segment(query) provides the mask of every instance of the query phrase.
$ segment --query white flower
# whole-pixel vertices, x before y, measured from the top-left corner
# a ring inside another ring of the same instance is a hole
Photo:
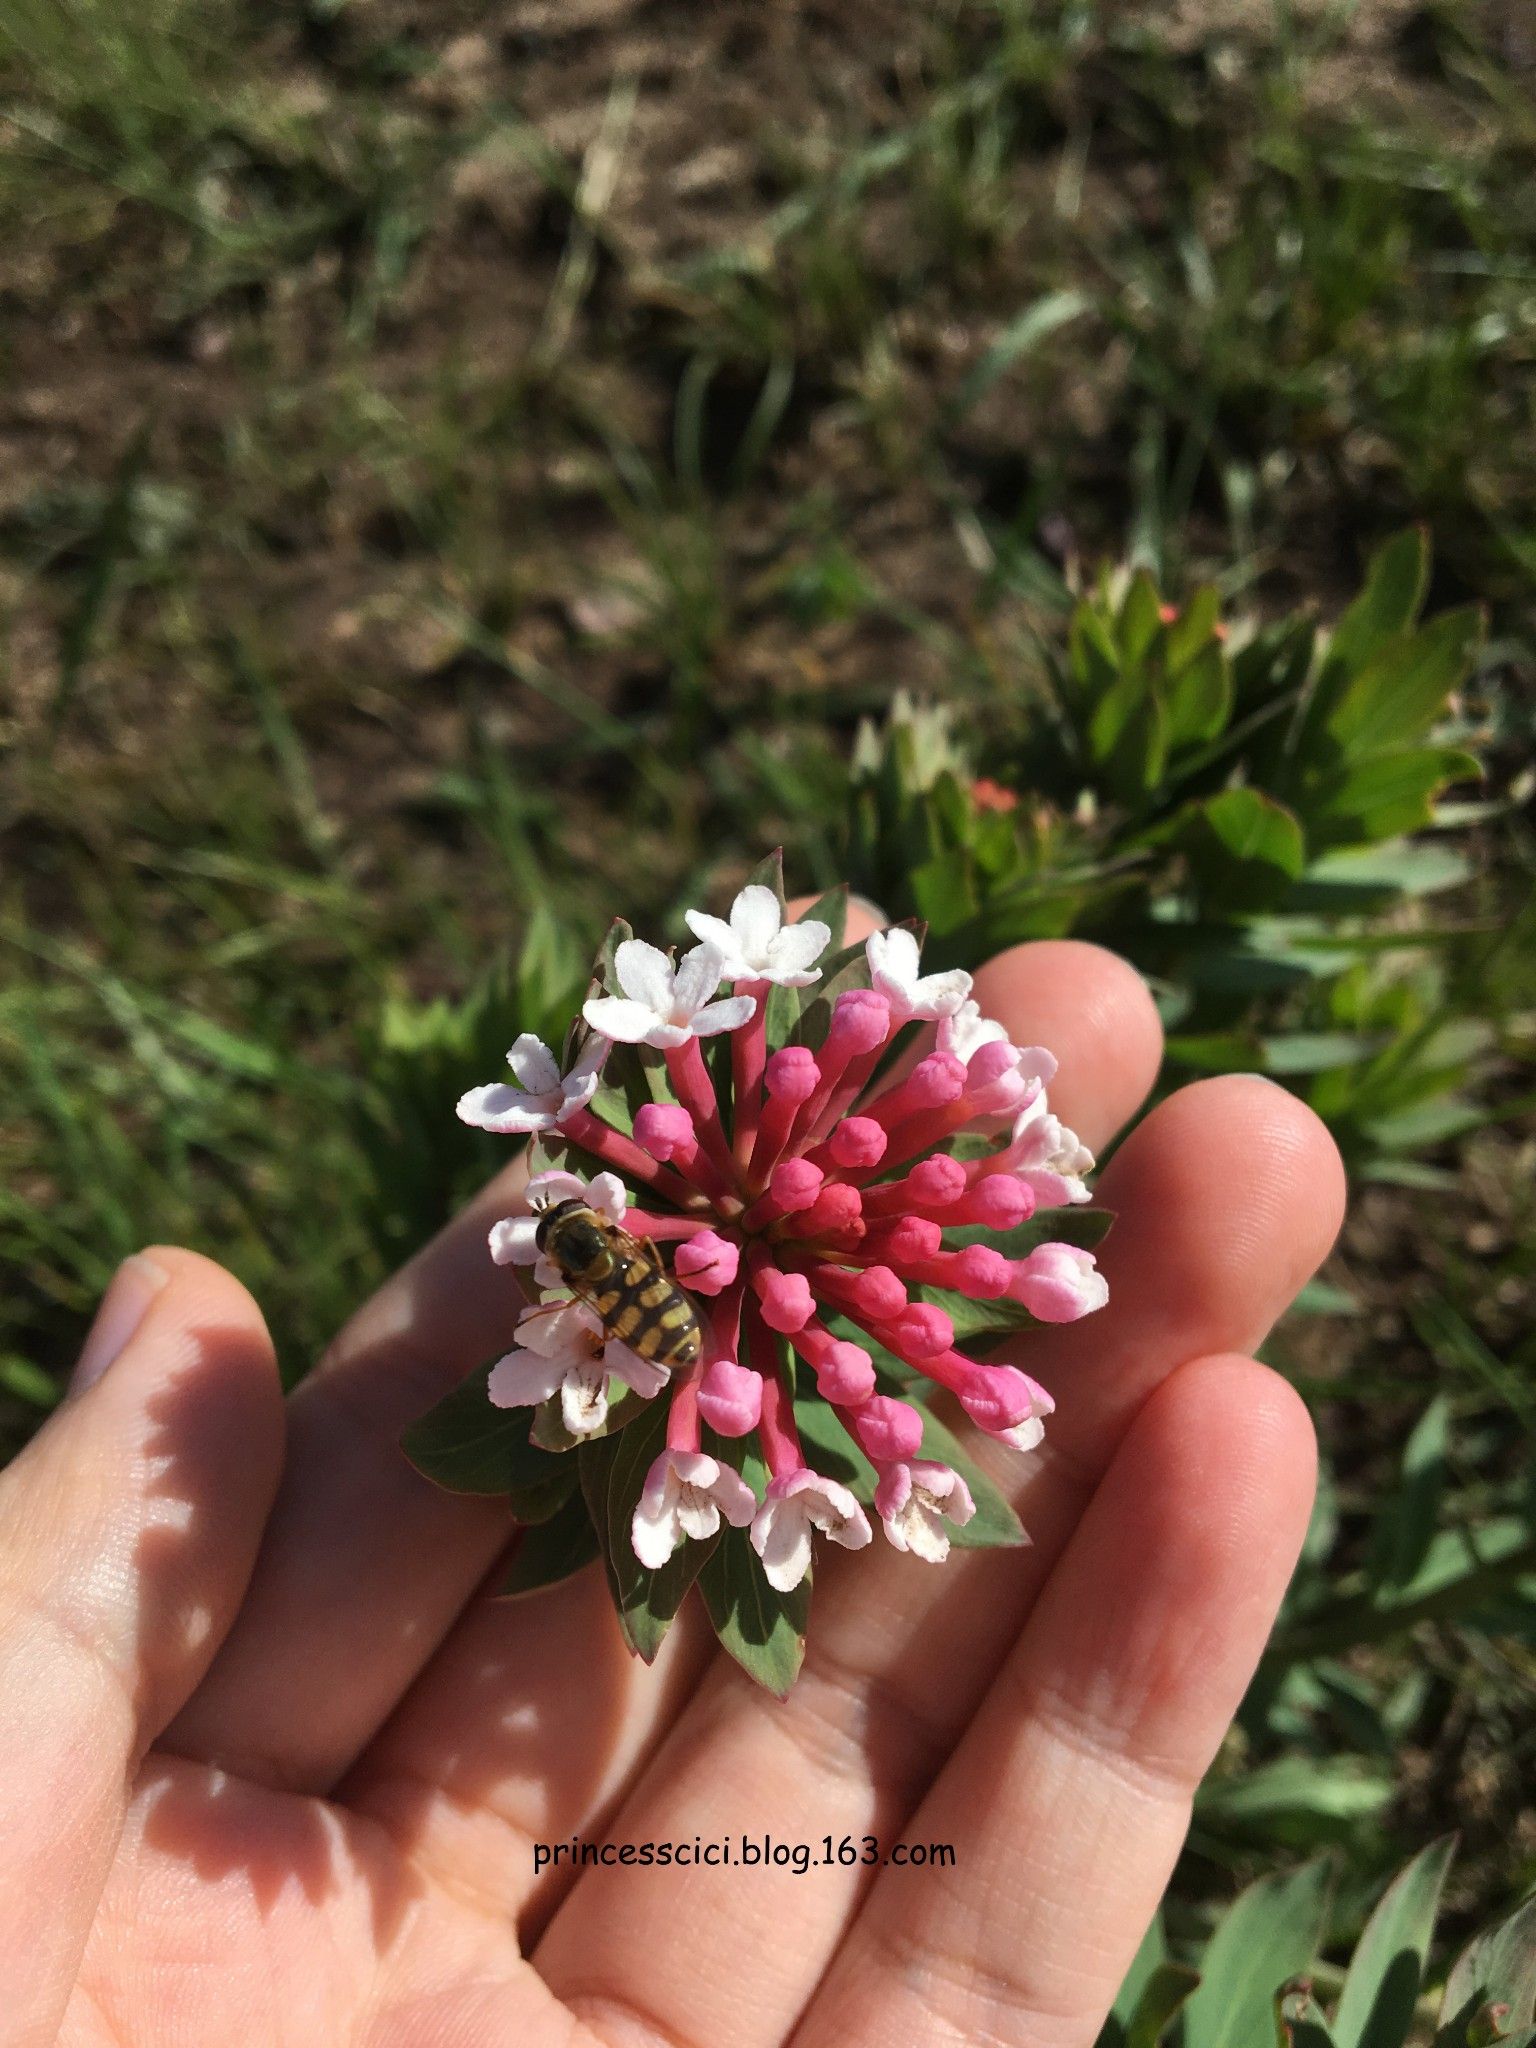
[[[920,972],[920,953],[914,933],[900,927],[873,933],[865,944],[873,988],[890,1001],[892,1022],[899,1025],[915,1019],[930,1021],[954,1014],[969,997],[973,978],[961,969],[924,976]]]
[[[803,1467],[770,1482],[764,1501],[752,1521],[750,1540],[763,1563],[766,1578],[777,1591],[790,1591],[803,1580],[811,1565],[813,1528],[847,1549],[861,1549],[873,1539],[870,1524],[856,1497],[843,1484]]]
[[[984,1016],[975,1000],[966,998],[957,1009],[940,1020],[937,1036],[938,1049],[968,1063],[974,1053],[987,1043],[1008,1043],[1006,1030],[1001,1024]]]
[[[718,947],[709,943],[692,948],[675,967],[665,953],[645,942],[631,939],[618,946],[614,966],[623,997],[605,996],[589,999],[583,1007],[587,1023],[606,1037],[619,1042],[673,1049],[689,1039],[733,1030],[746,1023],[756,1011],[756,998],[745,996],[712,1000],[724,972],[724,956]]]
[[[499,1265],[535,1266],[534,1281],[542,1288],[561,1287],[564,1279],[558,1268],[539,1251],[536,1235],[540,1216],[532,1211],[569,1198],[579,1198],[614,1225],[622,1225],[627,1206],[627,1189],[615,1174],[602,1171],[590,1183],[567,1171],[552,1169],[531,1177],[525,1189],[531,1212],[504,1219],[493,1225],[488,1238],[492,1259]]]
[[[499,1082],[469,1090],[457,1103],[457,1114],[463,1122],[496,1133],[532,1133],[555,1127],[590,1101],[598,1086],[600,1069],[610,1048],[608,1040],[596,1034],[588,1038],[573,1069],[562,1077],[557,1059],[537,1036],[526,1032],[518,1038],[506,1057],[518,1085]]]
[[[959,1528],[972,1521],[976,1505],[965,1482],[953,1469],[935,1461],[917,1460],[910,1464],[896,1463],[887,1469],[877,1490],[876,1505],[891,1545],[931,1563],[942,1563],[948,1556],[951,1542],[946,1524]]]
[[[1028,1104],[1013,1126],[1008,1146],[988,1161],[986,1171],[1010,1171],[1030,1185],[1041,1208],[1089,1201],[1092,1194],[1082,1177],[1094,1167],[1094,1156],[1074,1132],[1049,1113],[1042,1097]]]
[[[756,1508],[755,1496],[738,1472],[704,1453],[667,1449],[652,1463],[631,1521],[631,1541],[636,1558],[649,1569],[660,1569],[685,1539],[706,1540],[717,1533],[722,1518],[733,1527],[746,1527]]]
[[[728,922],[691,909],[685,913],[686,921],[698,939],[717,947],[723,956],[722,976],[732,982],[757,981],[795,988],[807,986],[821,977],[814,964],[828,947],[832,936],[829,926],[812,919],[784,927],[781,907],[774,890],[752,883],[737,893]]]
[[[618,1342],[606,1338],[600,1318],[586,1303],[570,1300],[526,1310],[518,1323],[515,1347],[492,1368],[488,1383],[489,1400],[497,1407],[536,1406],[560,1393],[564,1425],[573,1436],[600,1430],[608,1415],[608,1378],[615,1375],[643,1399],[659,1393],[668,1380],[667,1370],[642,1358]]]

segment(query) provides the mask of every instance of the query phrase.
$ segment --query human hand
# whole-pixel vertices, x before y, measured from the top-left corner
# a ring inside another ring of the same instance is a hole
[[[1044,1448],[1025,1459],[976,1446],[1034,1538],[1025,1551],[955,1552],[939,1570],[885,1549],[821,1560],[805,1671],[787,1703],[753,1689],[686,1612],[649,1670],[623,1650],[597,1570],[515,1605],[489,1595],[510,1528],[495,1504],[438,1493],[399,1454],[398,1433],[503,1339],[516,1303],[483,1246],[517,1182],[512,1168],[359,1313],[286,1410],[259,1311],[235,1280],[192,1252],[156,1249],[118,1275],[94,1327],[71,1396],[0,1482],[0,2042],[147,2048],[173,2043],[644,2044],[885,2048],[914,2041],[1091,2044],[1174,1863],[1194,1790],[1239,1701],[1292,1568],[1312,1495],[1311,1427],[1286,1384],[1245,1356],[1327,1252],[1342,1211],[1342,1173],[1327,1133],[1291,1096],[1263,1081],[1223,1077],[1182,1090],[1144,1121],[1102,1176],[1099,1198],[1122,1217],[1099,1255],[1113,1298],[1088,1322],[1031,1334],[1019,1355],[1059,1401]],[[1137,1110],[1161,1050],[1152,1004],[1129,968],[1091,946],[1048,941],[1012,950],[978,976],[977,998],[1016,1038],[1061,1052],[1052,1107],[1098,1146]],[[617,1842],[833,1841],[833,1861],[809,1867],[535,1867],[534,1844]],[[837,1844],[952,1844],[953,1864],[913,1868],[838,1862]]]

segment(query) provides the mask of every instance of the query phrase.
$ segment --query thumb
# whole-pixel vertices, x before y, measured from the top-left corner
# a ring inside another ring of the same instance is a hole
[[[125,1262],[108,1289],[63,1405],[0,1479],[0,1755],[9,1760],[0,1787],[0,1981],[8,1987],[9,2040],[52,2041],[108,1870],[137,1762],[204,1672],[242,1597],[277,1481],[283,1433],[281,1393],[264,1319],[245,1289],[219,1266],[189,1251],[157,1247]]]

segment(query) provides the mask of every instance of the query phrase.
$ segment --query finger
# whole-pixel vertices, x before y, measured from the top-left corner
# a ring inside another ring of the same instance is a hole
[[[485,1244],[491,1224],[517,1209],[526,1174],[520,1157],[378,1292],[345,1328],[319,1368],[289,1399],[288,1459],[245,1604],[207,1677],[166,1734],[164,1746],[185,1757],[219,1763],[265,1784],[306,1791],[328,1791],[392,1708],[508,1538],[512,1524],[504,1502],[448,1494],[413,1470],[399,1447],[402,1431],[504,1342],[524,1299],[513,1274],[492,1264]]]
[[[548,1865],[538,1880],[532,1868],[532,1844],[560,1841],[589,1828],[615,1806],[662,1731],[675,1720],[713,1650],[713,1638],[692,1606],[685,1610],[652,1670],[638,1664],[621,1641],[604,1575],[595,1568],[544,1595],[512,1604],[494,1596],[495,1575],[459,1619],[440,1650],[340,1788],[348,1804],[387,1825],[421,1866],[452,1873],[458,1887],[495,1901],[503,1913],[523,1906],[535,1926],[569,1882],[569,1865]],[[849,908],[845,941],[862,939],[883,922],[874,908],[855,900]],[[792,916],[809,909],[811,898],[791,901]]]
[[[718,1838],[747,1830],[785,1840],[895,1835],[944,1760],[1015,1638],[1135,1406],[1188,1357],[1251,1345],[1286,1304],[1302,1270],[1323,1258],[1337,1222],[1320,1190],[1332,1152],[1325,1132],[1295,1100],[1262,1083],[1221,1082],[1192,1089],[1159,1108],[1127,1141],[1105,1181],[1105,1199],[1125,1211],[1105,1247],[1114,1307],[1052,1341],[1058,1418],[1072,1413],[1071,1458],[994,1461],[995,1475],[1010,1483],[1034,1542],[1027,1551],[955,1552],[939,1571],[885,1550],[821,1562],[805,1672],[782,1708],[725,1675],[710,1680],[680,1737],[664,1747],[618,1826],[625,1837]],[[681,1933],[698,1913],[677,1916],[644,1871],[589,1872],[555,1920],[537,1958],[561,1994],[600,2008],[643,1980],[652,2012],[686,2036],[690,2017],[728,1995],[755,2018],[739,2048],[777,2039],[809,1997],[868,1881],[867,1868],[828,1863],[801,1875],[727,1871],[709,1892],[729,1922],[762,1914],[776,1934],[761,1950],[702,1951]]]
[[[1223,1356],[1185,1366],[1165,1383],[1138,1414],[1018,1643],[959,1749],[908,1826],[909,1842],[953,1846],[954,1862],[885,1869],[795,2039],[796,2048],[826,2048],[845,2041],[1091,2045],[1165,1886],[1187,1827],[1191,1797],[1236,1710],[1268,1634],[1306,1530],[1316,1468],[1311,1426],[1301,1401],[1277,1376],[1246,1359]]]
[[[904,1569],[909,1562],[877,1551],[859,1555],[844,1572],[822,1559],[807,1669],[788,1704],[769,1703],[725,1672],[712,1679],[679,1737],[664,1750],[620,1826],[627,1837],[720,1838],[747,1829],[793,1840],[815,1817],[814,1835],[859,1833],[898,1814],[915,1770],[950,1738],[1002,1650],[989,1621],[958,1593],[946,1616],[959,1660],[954,1686],[927,1700],[900,1677],[912,1592],[943,1600],[959,1558],[942,1574]],[[978,998],[1017,1041],[1055,1041],[1062,1053],[1061,1083],[1083,1124],[1102,1139],[1133,1109],[1156,1075],[1161,1035],[1146,987],[1127,965],[1098,947],[1051,943],[1014,949],[978,976]],[[560,1989],[601,1999],[616,1994],[641,1968],[649,1999],[668,1998],[662,2019],[682,2027],[695,1999],[694,1960],[682,1919],[667,1905],[675,1874],[632,1870],[588,1875],[551,1929],[538,1957]],[[766,2042],[788,2024],[816,1981],[860,1886],[859,1872],[835,1866],[788,1878],[760,1871],[711,1873],[710,1904],[730,1919],[763,1911],[784,1931],[784,1940],[729,1962],[730,1978]]]
[[[0,1480],[0,1752],[10,1761],[0,1788],[0,1892],[8,1907],[0,1938],[0,1981],[7,1986],[10,2038],[52,2040],[112,1856],[134,1767],[202,1673],[242,1597],[282,1458],[282,1407],[271,1345],[256,1304],[232,1276],[189,1251],[157,1248],[128,1261],[113,1281],[86,1344],[68,1400]]]
[[[228,1764],[263,1782],[311,1791],[330,1790],[377,1732],[481,1583],[512,1527],[504,1504],[446,1494],[412,1470],[399,1449],[399,1435],[468,1372],[504,1345],[523,1300],[515,1275],[491,1263],[485,1242],[492,1223],[517,1210],[527,1173],[521,1156],[360,1311],[290,1403],[288,1461],[245,1608],[207,1679],[165,1739],[178,1754]],[[499,1640],[518,1610],[491,1622]],[[849,931],[875,928],[855,911]]]

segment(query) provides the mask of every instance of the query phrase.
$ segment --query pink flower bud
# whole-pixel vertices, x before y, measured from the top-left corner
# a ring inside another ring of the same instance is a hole
[[[781,1162],[774,1168],[769,1180],[769,1191],[773,1201],[782,1213],[793,1214],[811,1207],[822,1190],[824,1179],[823,1172],[807,1159],[796,1157]]]
[[[994,1433],[1011,1428],[1039,1414],[1050,1412],[1048,1400],[1043,1404],[1040,1398],[1043,1392],[1029,1376],[1011,1367],[997,1367],[975,1364],[965,1383],[957,1389],[958,1397],[967,1414],[982,1428]]]
[[[855,1406],[866,1401],[873,1395],[876,1383],[875,1369],[871,1355],[860,1346],[844,1340],[835,1340],[827,1348],[817,1368],[817,1390],[828,1400],[840,1406]]]
[[[887,1135],[883,1127],[871,1118],[855,1116],[844,1119],[834,1130],[828,1142],[829,1155],[837,1166],[847,1169],[867,1168],[877,1165],[883,1156],[887,1145]]]
[[[760,1418],[763,1384],[759,1373],[726,1358],[718,1358],[707,1367],[700,1382],[697,1403],[700,1414],[710,1427],[726,1437],[742,1437],[757,1427]]]
[[[802,1329],[814,1313],[815,1305],[806,1277],[800,1273],[786,1273],[770,1265],[762,1265],[752,1271],[752,1284],[761,1301],[763,1318],[770,1328],[785,1334],[791,1334]]]
[[[935,1052],[918,1062],[900,1089],[904,1113],[939,1108],[958,1100],[966,1088],[967,1072],[965,1064],[952,1054]]]
[[[762,1083],[771,1098],[793,1104],[802,1103],[810,1098],[820,1084],[821,1071],[811,1051],[804,1047],[785,1047],[773,1054],[765,1064]]]
[[[976,1299],[1002,1299],[1015,1283],[1015,1267],[1001,1254],[986,1245],[972,1245],[955,1255],[951,1283],[962,1292]]]
[[[1018,1049],[1003,1041],[992,1041],[983,1045],[972,1055],[968,1064],[968,1080],[973,1088],[987,1086],[1016,1071],[1018,1064]]]
[[[1090,1252],[1064,1243],[1041,1244],[1015,1267],[1009,1294],[1042,1322],[1059,1323],[1072,1322],[1102,1307],[1108,1300],[1109,1287]]]
[[[884,1321],[894,1319],[908,1304],[907,1289],[896,1273],[885,1265],[874,1265],[864,1270],[853,1283],[853,1298],[860,1312],[872,1320]]]
[[[835,1042],[841,1055],[850,1056],[871,1052],[883,1045],[891,1034],[891,1011],[888,999],[872,989],[845,990],[836,1000],[828,1032],[828,1048]]]
[[[942,1232],[937,1223],[910,1215],[899,1219],[882,1239],[881,1247],[890,1263],[899,1268],[931,1258],[939,1252],[942,1244]]]
[[[859,1189],[845,1183],[833,1182],[825,1185],[797,1228],[807,1236],[846,1235],[854,1226],[862,1224],[862,1197]]]
[[[696,1133],[693,1118],[678,1104],[646,1103],[637,1113],[634,1125],[634,1140],[645,1152],[660,1163],[667,1163],[680,1153],[690,1152],[696,1146]]]
[[[677,1279],[697,1294],[718,1295],[737,1278],[740,1259],[739,1246],[706,1228],[679,1242],[674,1255],[674,1269]]]
[[[966,1192],[966,1172],[960,1162],[945,1154],[937,1154],[918,1163],[907,1177],[912,1200],[923,1207],[946,1208]]]
[[[920,1448],[923,1425],[918,1411],[909,1404],[887,1396],[874,1395],[846,1415],[847,1423],[865,1454],[878,1465],[908,1459]]]
[[[1009,1174],[1000,1173],[984,1177],[976,1184],[966,1205],[968,1220],[989,1228],[1003,1230],[1015,1228],[1034,1214],[1035,1194],[1028,1184]]]
[[[949,1315],[935,1305],[916,1303],[907,1307],[896,1320],[892,1330],[893,1348],[912,1363],[946,1353],[953,1347],[955,1336],[953,1321]]]

